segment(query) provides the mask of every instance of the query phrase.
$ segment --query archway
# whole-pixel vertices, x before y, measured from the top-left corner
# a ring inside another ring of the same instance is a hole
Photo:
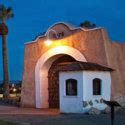
[[[75,62],[76,60],[70,56],[65,54],[66,55],[63,55],[54,61],[51,66],[48,72],[48,98],[49,108],[57,108],[61,107],[59,105],[60,96],[59,95],[59,74],[60,64],[66,64],[70,62]]]
[[[35,70],[35,86],[36,94],[35,92],[36,98],[36,108],[47,108],[49,107],[48,98],[48,72],[53,62],[60,57],[65,54],[70,56],[74,58],[74,59],[78,61],[82,61],[86,62],[86,60],[83,54],[80,53],[77,49],[67,46],[59,46],[54,48],[53,48],[44,53],[39,59],[36,65]]]

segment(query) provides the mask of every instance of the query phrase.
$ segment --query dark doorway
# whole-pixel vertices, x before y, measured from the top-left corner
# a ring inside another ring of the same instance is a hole
[[[76,61],[75,59],[70,56],[66,55],[62,56],[55,61],[53,63],[48,72],[48,84],[49,98],[49,108],[59,108],[59,72],[57,66],[58,64],[63,63],[72,62]]]

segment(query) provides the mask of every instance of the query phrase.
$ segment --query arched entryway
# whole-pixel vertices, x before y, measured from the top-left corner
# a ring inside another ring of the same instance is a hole
[[[75,59],[68,55],[64,55],[58,58],[58,59],[53,62],[48,72],[48,96],[49,104],[49,108],[59,108],[59,64],[61,63],[65,63],[65,64],[69,62],[72,62],[77,61]]]
[[[35,70],[35,86],[36,94],[35,92],[36,100],[36,108],[47,108],[49,107],[49,103],[48,99],[49,101],[48,82],[48,72],[54,62],[60,58],[61,60],[61,57],[65,55],[69,55],[72,59],[73,58],[78,61],[85,61],[86,63],[86,60],[83,54],[78,51],[77,49],[67,46],[60,46],[53,48],[49,50],[40,57],[36,65]]]

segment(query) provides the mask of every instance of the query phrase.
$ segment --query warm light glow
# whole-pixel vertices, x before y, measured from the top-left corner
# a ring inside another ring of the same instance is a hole
[[[63,46],[59,46],[53,49],[53,53],[60,52],[64,53],[65,52],[68,50]]]
[[[45,45],[48,46],[50,46],[53,42],[52,41],[48,39],[48,40],[45,41]]]
[[[13,88],[13,92],[16,92],[16,88]]]

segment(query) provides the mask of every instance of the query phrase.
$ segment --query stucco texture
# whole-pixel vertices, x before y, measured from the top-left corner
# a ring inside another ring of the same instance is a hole
[[[35,67],[39,58],[46,52],[53,47],[62,45],[69,46],[76,49],[83,54],[87,61],[97,63],[102,65],[111,67],[112,68],[116,70],[111,73],[112,79],[112,97],[121,95],[125,95],[125,68],[124,63],[125,65],[125,44],[123,44],[115,42],[111,42],[108,38],[107,32],[103,28],[99,28],[87,30],[85,30],[81,28],[73,28],[63,23],[58,23],[49,28],[49,29],[46,33],[46,34],[42,36],[37,38],[36,40],[29,43],[25,44],[24,67],[23,72],[23,76],[21,101],[21,105],[24,107],[35,107]],[[48,46],[45,45],[45,40],[49,37],[51,28],[52,29],[58,31],[56,32],[60,32],[64,31],[64,35],[61,39],[57,40],[54,41],[52,45]]]

